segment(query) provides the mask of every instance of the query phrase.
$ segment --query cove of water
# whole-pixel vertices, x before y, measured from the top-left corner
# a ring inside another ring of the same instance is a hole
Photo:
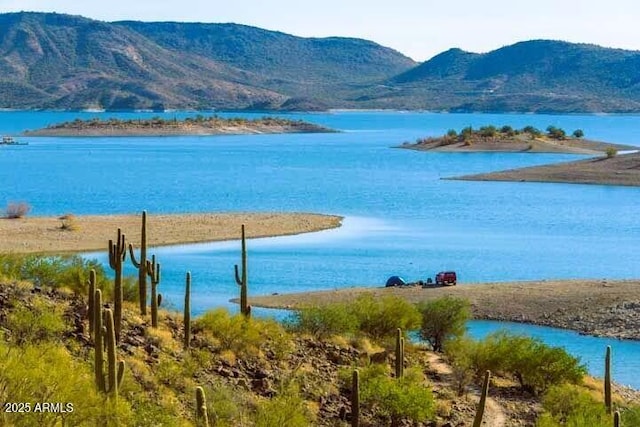
[[[451,114],[384,112],[343,112],[322,114],[292,114],[285,117],[307,120],[343,131],[335,134],[113,138],[18,138],[29,142],[29,146],[0,146],[0,203],[24,200],[33,206],[32,215],[133,213],[145,209],[151,213],[254,211],[300,211],[338,214],[345,217],[343,228],[305,235],[251,240],[249,244],[251,294],[281,293],[358,286],[381,286],[389,275],[399,274],[409,280],[425,279],[444,269],[455,269],[461,282],[503,281],[566,278],[640,278],[640,222],[640,188],[559,184],[470,182],[440,179],[460,175],[579,159],[577,155],[513,153],[433,153],[396,149],[391,146],[471,125],[558,126],[570,132],[580,127],[589,138],[640,146],[640,121],[637,116],[576,116]],[[193,310],[198,313],[216,306],[229,306],[228,300],[238,295],[232,265],[239,262],[239,241],[153,249],[163,264],[161,291],[171,307],[181,308],[185,271],[193,273]],[[0,112],[0,134],[8,135],[75,118],[152,116],[160,114],[120,113]],[[640,355],[640,343],[614,344],[618,362],[615,380],[640,388],[640,369],[628,361]],[[578,334],[565,336],[561,343],[580,355],[593,346],[600,358],[604,349]],[[181,118],[195,113],[165,113],[160,116]],[[541,334],[546,341],[554,335],[548,331]],[[260,116],[250,113],[221,115]],[[93,254],[105,261],[105,254]]]

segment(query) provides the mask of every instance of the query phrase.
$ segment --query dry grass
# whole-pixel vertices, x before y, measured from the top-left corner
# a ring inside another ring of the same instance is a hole
[[[245,213],[225,214],[210,214],[148,215],[147,224],[148,245],[155,246],[239,239],[241,224],[246,224],[247,237],[260,237],[297,234],[339,227],[343,218],[336,216],[302,213]],[[61,228],[61,217],[32,217],[9,220],[5,219],[0,220],[0,253],[55,253],[89,251],[105,249],[109,239],[114,239],[117,229],[121,228],[129,241],[137,247],[140,241],[141,215],[110,215],[108,216],[73,216],[73,230]]]

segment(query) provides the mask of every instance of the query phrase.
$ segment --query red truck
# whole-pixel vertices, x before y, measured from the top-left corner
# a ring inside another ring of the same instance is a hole
[[[449,285],[451,286],[456,285],[457,281],[457,277],[456,272],[452,271],[447,271],[443,272],[440,272],[436,274],[435,281],[436,285],[444,286],[445,285]]]

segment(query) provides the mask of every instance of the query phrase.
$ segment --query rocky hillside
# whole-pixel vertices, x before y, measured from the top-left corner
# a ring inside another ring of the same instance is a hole
[[[240,25],[159,23],[147,24],[133,22],[107,23],[76,16],[45,13],[12,13],[0,15],[0,108],[40,108],[59,109],[102,108],[114,110],[144,108],[156,109],[175,108],[209,109],[278,108],[286,101],[285,109],[308,101],[308,97],[322,97],[333,103],[334,99],[324,93],[396,74],[414,65],[413,61],[397,52],[368,41],[342,38],[307,39]]]
[[[124,21],[109,23],[76,16],[48,13],[0,13],[0,108],[37,109],[75,109],[98,108],[114,110],[147,109],[210,109],[321,110],[331,108],[383,108],[461,111],[610,112],[640,112],[640,52],[545,40],[526,41],[483,54],[451,49],[419,65],[397,51],[366,40],[340,37],[307,38],[236,24],[222,24]]]
[[[545,40],[534,40],[514,44],[483,54],[470,53],[457,49],[448,50],[426,62],[391,79],[389,83],[394,90],[387,94],[379,93],[379,97],[369,97],[379,102],[393,102],[398,96],[397,92],[405,93],[414,107],[458,111],[497,111],[571,112],[575,111],[596,112],[628,112],[640,110],[640,52],[606,48],[592,45]]]

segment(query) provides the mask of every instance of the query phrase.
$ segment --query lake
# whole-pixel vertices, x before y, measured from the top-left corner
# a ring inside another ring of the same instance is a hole
[[[363,285],[380,287],[389,275],[400,275],[409,280],[427,279],[442,269],[457,270],[460,282],[504,281],[561,278],[640,278],[640,221],[640,188],[556,184],[475,182],[442,180],[454,176],[578,159],[577,155],[513,153],[433,153],[389,148],[425,136],[434,136],[470,125],[557,126],[570,132],[580,127],[589,138],[640,146],[640,121],[637,116],[586,116],[455,114],[388,112],[339,112],[322,114],[289,114],[285,117],[303,119],[343,131],[335,134],[128,138],[23,138],[29,146],[0,147],[1,203],[24,200],[33,206],[32,215],[132,213],[145,209],[151,213],[254,211],[299,211],[337,214],[345,217],[343,228],[305,235],[253,240],[249,242],[250,293],[294,292]],[[223,305],[238,292],[233,276],[233,264],[239,262],[239,242],[225,242],[154,249],[163,265],[162,294],[172,307],[180,308],[185,270],[193,273],[193,309],[197,312]],[[151,116],[159,114],[24,112],[0,112],[0,134],[7,135],[75,118]],[[640,388],[640,367],[627,363],[616,370],[615,380]],[[640,343],[632,343],[621,351],[638,359]],[[192,113],[164,113],[160,116],[181,118]],[[578,343],[587,337],[576,335],[562,339]],[[262,114],[220,114],[250,117]]]

